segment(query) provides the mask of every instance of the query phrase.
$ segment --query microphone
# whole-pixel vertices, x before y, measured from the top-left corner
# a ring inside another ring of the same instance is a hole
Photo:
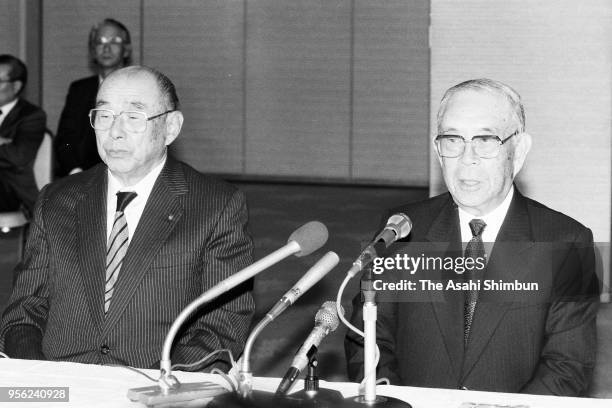
[[[250,356],[252,347],[256,338],[265,327],[298,299],[301,295],[307,291],[337,265],[339,258],[336,253],[331,251],[326,254],[312,267],[305,274],[270,310],[262,320],[254,327],[245,344],[238,381],[239,385],[239,392],[241,396],[246,397],[252,392],[252,375],[250,367]]]
[[[299,257],[310,254],[324,245],[328,238],[328,231],[323,223],[316,221],[312,221],[305,224],[293,232],[284,246],[225,279],[209,289],[185,307],[177,317],[168,332],[163,345],[160,363],[160,369],[161,375],[158,381],[158,386],[129,390],[128,394],[131,401],[140,401],[144,403],[152,398],[156,401],[160,399],[165,401],[171,392],[173,396],[173,401],[181,400],[185,401],[195,399],[197,394],[194,390],[184,386],[190,384],[181,384],[172,376],[170,354],[173,342],[181,326],[194,311],[202,305],[211,301],[271,266],[291,255],[295,255]],[[181,387],[185,387],[184,394]]]
[[[306,340],[296,354],[292,362],[291,366],[287,371],[276,391],[276,395],[286,395],[289,390],[303,369],[307,366],[309,359],[308,354],[312,347],[318,347],[325,336],[337,329],[339,322],[338,315],[336,309],[336,302],[332,301],[327,301],[321,307],[315,315],[315,326]]]
[[[347,274],[353,277],[376,258],[378,255],[375,247],[378,242],[383,241],[384,243],[384,247],[387,248],[394,242],[407,236],[410,232],[412,228],[412,223],[409,217],[402,213],[396,213],[390,217],[382,231],[370,242],[353,263]]]
[[[300,280],[290,289],[283,296],[270,310],[267,314],[271,321],[277,317],[307,291],[337,265],[339,261],[339,257],[335,252],[331,251],[323,256],[316,264],[312,266]]]
[[[299,250],[293,254],[299,258],[300,257],[308,255],[320,248],[327,242],[328,236],[328,231],[325,225],[318,221],[310,221],[293,232],[288,239],[288,245],[296,246],[292,242],[299,246]]]
[[[391,216],[388,220],[384,228],[374,240],[374,242],[384,241],[386,247],[388,247],[394,242],[407,236],[410,232],[412,228],[412,223],[409,217],[402,213],[398,213]]]

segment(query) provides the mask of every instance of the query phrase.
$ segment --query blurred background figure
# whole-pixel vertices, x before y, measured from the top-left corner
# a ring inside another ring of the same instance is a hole
[[[61,115],[55,140],[56,176],[64,176],[88,169],[101,161],[96,148],[95,134],[89,123],[88,113],[90,109],[94,108],[96,95],[99,85],[108,74],[131,63],[131,56],[132,52],[130,34],[127,28],[120,22],[111,18],[107,18],[90,29],[89,41],[90,64],[96,75],[81,79],[71,83],[63,110]]]
[[[24,63],[12,55],[5,54],[0,56],[0,211],[13,211],[21,209],[29,216],[38,194],[38,190],[33,173],[33,163],[43,138],[46,126],[46,114],[42,109],[28,102],[20,97],[27,83],[27,69]]]

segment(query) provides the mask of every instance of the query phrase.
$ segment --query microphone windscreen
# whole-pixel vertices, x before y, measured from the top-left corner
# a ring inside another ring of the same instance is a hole
[[[315,325],[321,325],[329,329],[330,333],[336,330],[339,324],[339,320],[336,307],[336,301],[326,301],[317,312],[315,316]],[[340,312],[344,313],[343,308]]]
[[[320,248],[325,244],[328,238],[328,231],[325,225],[318,221],[310,221],[299,228],[292,233],[287,242],[295,241],[300,247],[300,251],[295,254],[298,257],[300,257],[308,255]]]

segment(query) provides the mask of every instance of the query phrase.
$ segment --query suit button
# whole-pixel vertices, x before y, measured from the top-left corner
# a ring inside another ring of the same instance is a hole
[[[100,350],[101,354],[106,355],[109,353],[110,349],[107,345],[102,345],[100,348]]]

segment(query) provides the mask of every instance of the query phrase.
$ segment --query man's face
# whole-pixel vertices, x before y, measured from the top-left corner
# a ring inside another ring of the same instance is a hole
[[[455,158],[439,158],[447,187],[457,204],[472,215],[478,216],[487,214],[501,204],[512,186],[515,168],[519,170],[526,153],[521,149],[519,158],[515,158],[515,141],[524,134],[519,134],[500,146],[499,154],[494,158],[480,158],[474,151],[470,143],[466,144],[463,154]],[[496,135],[502,140],[517,130],[518,123],[514,118],[510,105],[504,96],[486,91],[464,90],[456,93],[449,100],[440,125],[439,134],[461,135],[467,142],[477,135]]]
[[[21,81],[10,81],[11,66],[7,64],[0,64],[0,106],[8,103],[14,100],[17,96],[17,94],[21,86]]]
[[[130,54],[130,45],[125,43],[125,39],[121,30],[113,25],[103,25],[98,31],[95,41],[94,54],[95,59],[100,67],[107,69],[117,69],[123,66],[123,60]]]
[[[167,123],[168,114],[147,122],[146,129],[142,132],[133,132],[126,130],[125,122],[126,118],[124,115],[116,118],[110,129],[101,131],[96,129],[97,148],[100,156],[114,175],[126,184],[131,185],[143,178],[150,170],[162,160],[165,154],[166,148],[178,134],[173,131],[172,124]],[[167,110],[162,106],[162,96],[155,80],[149,73],[139,73],[129,76],[122,74],[109,77],[102,84],[97,96],[96,108],[111,110],[117,115],[124,111],[137,111],[146,113],[147,117],[154,116]]]

